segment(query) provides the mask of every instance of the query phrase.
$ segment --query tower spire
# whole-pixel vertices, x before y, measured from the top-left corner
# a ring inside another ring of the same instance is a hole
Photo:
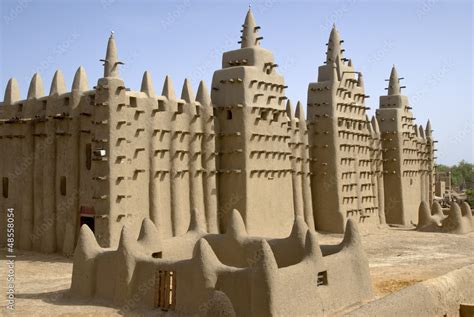
[[[200,102],[202,106],[203,105],[210,106],[211,104],[211,99],[206,85],[204,81],[200,81],[196,97],[196,101]]]
[[[425,133],[427,137],[431,137],[432,135],[432,128],[430,120],[428,120],[426,125],[426,129]]]
[[[335,24],[334,24],[330,34],[329,40],[327,46],[328,46],[326,55],[326,60],[327,64],[331,64],[333,62],[337,62],[335,61],[339,58],[343,58],[342,57],[341,43],[344,41],[341,41],[339,33],[336,28]]]
[[[88,90],[88,81],[87,76],[85,70],[83,66],[80,66],[77,70],[74,77],[72,87],[72,91],[82,92]]]
[[[141,86],[141,91],[145,93],[150,97],[154,97],[155,95],[154,87],[152,79],[150,72],[146,71],[145,71],[143,75]]]
[[[359,71],[358,76],[357,86],[360,87],[364,88],[364,83],[363,76],[361,72],[360,73]]]
[[[57,70],[54,74],[50,90],[50,95],[60,95],[65,93],[66,91],[65,83],[63,73],[59,70]]]
[[[104,77],[117,77],[119,76],[118,69],[118,65],[123,64],[123,63],[118,61],[118,57],[116,45],[114,36],[114,32],[111,32],[111,34],[109,38],[107,47],[106,58],[103,60],[104,64]]]
[[[401,90],[400,88],[399,79],[397,71],[395,67],[395,65],[393,65],[390,76],[388,90],[388,95],[400,95]]]
[[[380,133],[380,129],[377,119],[376,120],[375,116],[372,116],[371,122],[373,127],[373,131],[377,134],[379,135]]]
[[[189,80],[186,78],[184,82],[182,90],[181,99],[185,100],[187,104],[188,103],[192,103],[195,100],[194,96]]]
[[[16,79],[15,78],[11,78],[8,82],[5,90],[4,103],[7,104],[12,104],[19,100],[20,100],[20,92],[18,83]]]
[[[31,99],[40,98],[44,96],[44,92],[43,83],[39,73],[35,73],[30,83],[29,90],[28,89],[27,99]]]
[[[256,25],[256,23],[251,9],[250,6],[246,16],[244,24],[242,26],[243,28],[241,32],[242,32],[241,41],[238,42],[241,43],[241,48],[245,48],[259,46],[259,41],[264,38],[258,36],[258,30],[261,28]]]

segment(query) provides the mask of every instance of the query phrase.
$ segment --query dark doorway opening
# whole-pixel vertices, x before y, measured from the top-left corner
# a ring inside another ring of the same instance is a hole
[[[94,217],[92,216],[81,216],[80,219],[80,226],[82,227],[83,224],[86,224],[90,228],[92,232],[95,232],[95,226]]]

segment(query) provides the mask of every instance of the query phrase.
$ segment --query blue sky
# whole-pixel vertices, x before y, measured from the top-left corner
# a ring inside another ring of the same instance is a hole
[[[473,148],[473,8],[472,1],[462,0],[377,1],[373,0],[294,1],[263,0],[259,1],[206,1],[184,0],[172,1],[108,0],[83,1],[21,0],[2,0],[0,10],[0,91],[4,91],[6,83],[10,77],[16,77],[24,99],[32,74],[40,71],[48,93],[53,73],[58,68],[62,70],[70,87],[75,70],[81,65],[85,66],[91,87],[103,73],[99,59],[104,57],[107,39],[111,30],[115,31],[120,59],[126,64],[120,72],[128,87],[139,90],[142,74],[146,69],[152,72],[156,91],[160,91],[165,75],[171,75],[179,95],[184,78],[190,78],[196,91],[199,80],[203,79],[210,85],[213,71],[220,68],[222,51],[238,48],[239,31],[250,3],[263,37],[262,46],[274,52],[276,60],[288,86],[287,94],[290,99],[306,101],[307,85],[317,79],[317,68],[325,59],[325,47],[331,26],[335,22],[344,41],[345,56],[352,59],[355,67],[363,72],[371,116],[378,106],[378,96],[384,94],[391,67],[395,64],[406,88],[404,92],[410,99],[417,122],[424,125],[430,117],[438,144],[438,163],[453,164],[461,160],[474,161]]]

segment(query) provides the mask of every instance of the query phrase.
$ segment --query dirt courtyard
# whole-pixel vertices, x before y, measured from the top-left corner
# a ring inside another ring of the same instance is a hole
[[[457,235],[433,233],[422,233],[411,230],[398,228],[384,228],[363,236],[363,244],[368,256],[373,283],[376,296],[380,297],[420,281],[439,276],[453,270],[474,263],[474,233],[463,235]],[[72,271],[72,259],[56,255],[47,255],[31,252],[17,251],[15,267],[16,306],[14,316],[104,316],[137,315],[125,312],[115,307],[106,307],[106,303],[89,303],[72,301],[67,297]],[[5,249],[1,250],[0,272],[2,299],[2,307],[0,311],[0,315],[5,315],[6,273],[7,264],[5,260]],[[331,235],[320,235],[320,244],[332,244],[341,242],[342,235],[329,234]],[[152,312],[140,312],[150,316]],[[152,314],[156,317],[156,310]]]

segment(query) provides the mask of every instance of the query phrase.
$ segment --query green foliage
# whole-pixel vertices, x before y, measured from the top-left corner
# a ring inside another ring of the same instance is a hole
[[[461,189],[473,189],[474,177],[474,164],[469,163],[463,160],[456,165],[450,167],[445,165],[437,165],[436,170],[442,172],[451,172],[452,186]]]
[[[468,203],[471,207],[471,209],[473,205],[474,207],[474,189],[467,189],[466,191],[467,197],[467,201]]]

